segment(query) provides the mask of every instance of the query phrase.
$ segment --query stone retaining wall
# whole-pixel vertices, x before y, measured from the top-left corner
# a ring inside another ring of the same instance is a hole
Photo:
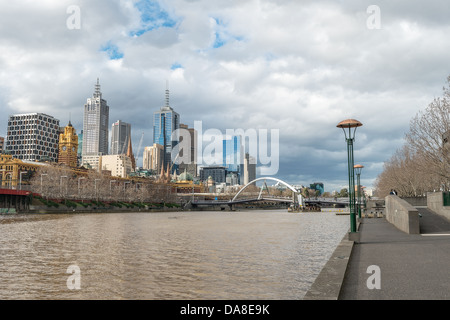
[[[391,223],[399,229],[409,234],[420,234],[419,219],[419,213],[417,209],[404,200],[395,195],[388,195],[385,199],[385,210],[386,220]]]
[[[450,206],[443,206],[443,193],[441,192],[429,192],[427,195],[427,208],[442,216],[450,220]]]

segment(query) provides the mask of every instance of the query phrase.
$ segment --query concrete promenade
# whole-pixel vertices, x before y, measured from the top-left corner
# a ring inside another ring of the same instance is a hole
[[[384,218],[362,218],[358,228],[360,238],[358,242],[347,241],[345,237],[319,275],[315,282],[305,296],[303,300],[450,300],[450,221],[425,208],[417,207],[418,211],[422,216],[420,220],[420,234],[408,234],[398,229]]]

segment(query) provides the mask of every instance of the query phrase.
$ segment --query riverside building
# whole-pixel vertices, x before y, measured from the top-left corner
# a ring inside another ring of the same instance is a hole
[[[13,158],[30,161],[41,161],[58,162],[59,124],[59,120],[49,115],[41,113],[29,113],[27,114],[19,114],[9,116],[7,133],[7,137],[5,149]]]
[[[77,167],[78,137],[75,130],[70,121],[69,121],[68,125],[64,128],[64,132],[60,134],[59,139],[59,152],[58,163],[62,163],[70,167],[75,168]]]

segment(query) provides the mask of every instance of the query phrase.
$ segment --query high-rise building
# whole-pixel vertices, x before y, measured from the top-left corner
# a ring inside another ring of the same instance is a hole
[[[226,183],[227,170],[226,167],[220,166],[210,166],[208,167],[202,167],[200,170],[200,180],[206,182],[211,176],[211,179],[216,183],[214,184]]]
[[[83,130],[81,130],[81,131],[78,135],[78,141],[77,158],[77,166],[80,166],[82,162],[82,155],[83,137]]]
[[[0,154],[3,153],[4,147],[4,137],[0,137]]]
[[[112,124],[111,137],[111,143],[110,154],[114,155],[117,154],[126,154],[128,149],[128,143],[131,137],[131,124],[119,120]]]
[[[175,112],[169,104],[169,91],[170,90],[166,89],[166,98],[165,105],[158,111],[154,112],[153,133],[153,143],[156,143],[162,145],[164,149],[163,158],[164,156],[164,168],[172,166],[172,155],[171,155],[173,148],[178,144],[178,140],[176,137],[172,142],[172,134],[175,130],[179,129],[180,122],[180,118],[179,114]],[[177,165],[174,165],[174,169],[172,169],[172,173],[177,167]],[[174,155],[174,161],[176,156]]]
[[[223,166],[227,167],[227,172],[235,172],[240,180],[242,173],[242,167],[243,163],[242,162],[241,157],[243,153],[243,147],[241,141],[241,136],[233,136],[227,138],[223,140]]]
[[[324,192],[324,184],[321,182],[315,182],[312,184],[310,184],[310,189],[314,190],[319,191],[319,195],[322,195]],[[355,186],[356,188],[358,187],[356,186]]]
[[[38,161],[44,161],[57,162],[58,158],[58,147],[59,137],[58,133],[59,125],[59,121],[53,117],[42,113],[31,113],[27,114],[10,115],[8,122],[7,138],[5,150],[10,153],[13,157],[21,160]]]
[[[161,167],[163,164],[163,154],[164,150],[163,146],[155,143],[153,146],[149,146],[144,148],[143,159],[143,169],[148,170],[153,170],[155,174],[159,174],[161,171]]]
[[[70,167],[77,167],[78,159],[77,160],[78,146],[78,137],[75,129],[72,125],[70,120],[68,124],[64,129],[64,133],[59,134],[59,150],[58,163],[63,163]]]
[[[256,179],[256,159],[248,154],[248,153],[245,154],[244,163],[244,170],[243,168],[244,174],[244,185],[246,185],[250,182]]]
[[[102,94],[100,90],[99,78],[96,83],[93,97],[87,99],[87,102],[84,107],[83,135],[82,164],[85,165],[88,163],[94,168],[96,160],[98,166],[98,156],[104,155],[108,154],[109,112],[109,107],[106,100],[102,99]]]
[[[194,128],[190,128],[184,124],[180,124],[180,128],[188,131],[190,139],[187,145],[191,146],[190,147],[190,159],[185,159],[188,162],[179,164],[179,172],[182,173],[185,171],[194,177],[197,177],[197,139],[198,137],[197,132]],[[184,159],[183,154],[184,150],[180,150],[180,159]],[[179,143],[182,144],[184,136],[180,136]]]

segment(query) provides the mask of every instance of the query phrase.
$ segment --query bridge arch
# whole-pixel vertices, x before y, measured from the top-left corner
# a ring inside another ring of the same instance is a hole
[[[280,183],[284,185],[288,188],[295,193],[299,193],[298,192],[294,187],[283,181],[279,179],[271,177],[262,177],[254,180],[245,185],[234,197],[232,200],[233,203],[237,197],[238,197],[240,193],[244,191],[247,187],[255,182],[264,180],[272,180]]]

